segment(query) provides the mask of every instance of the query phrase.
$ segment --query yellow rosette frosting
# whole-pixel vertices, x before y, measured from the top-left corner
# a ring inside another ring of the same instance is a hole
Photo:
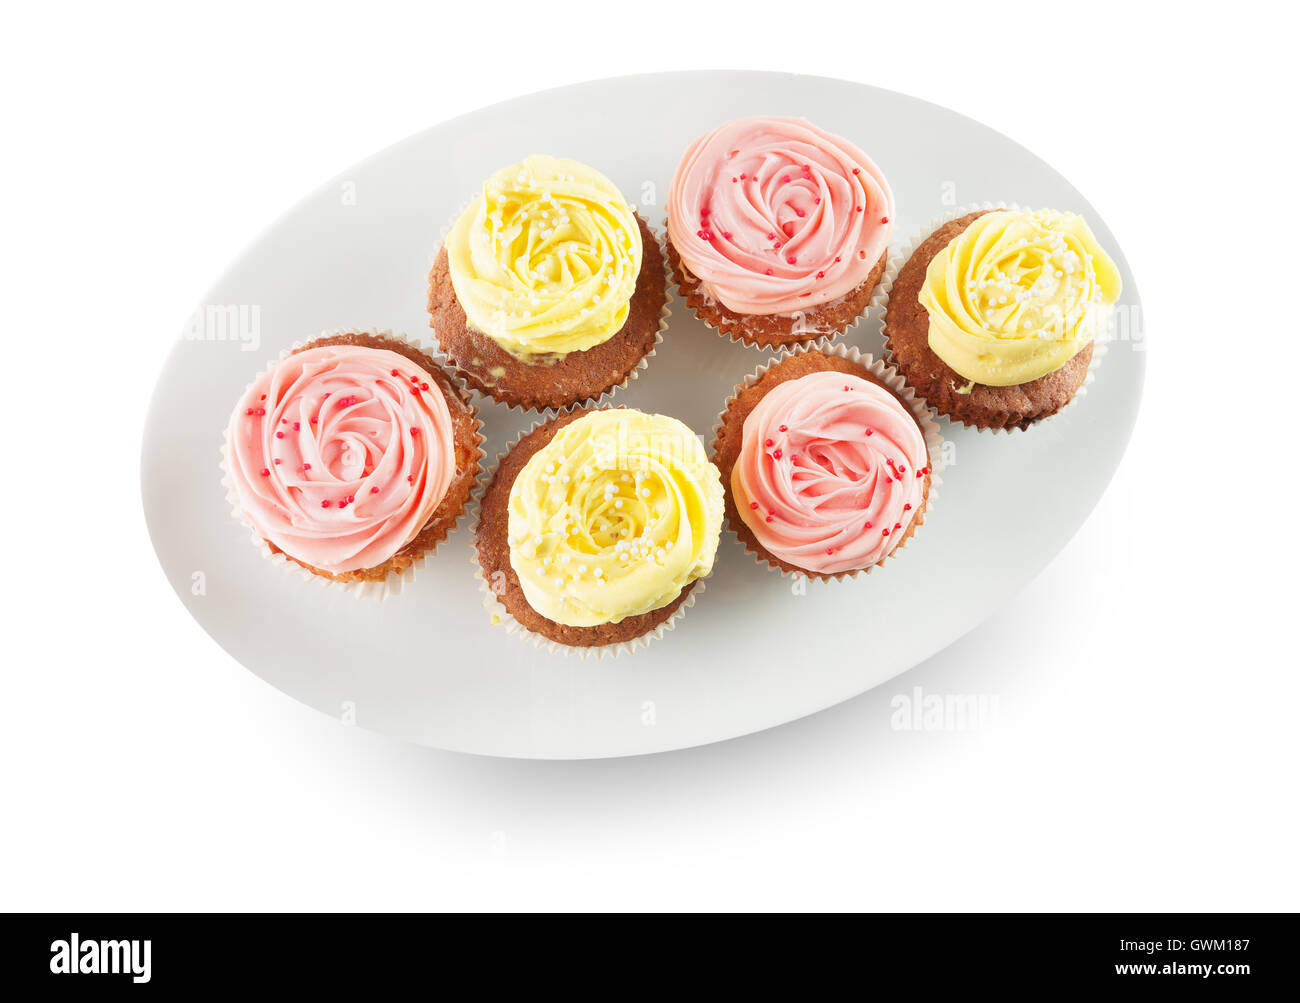
[[[508,525],[510,560],[530,606],[556,623],[580,627],[612,623],[663,607],[675,599],[684,587],[711,571],[720,535],[724,504],[720,475],[692,430],[674,418],[624,408],[589,412],[563,428],[521,470],[510,491]]]
[[[965,378],[990,387],[1025,384],[1063,366],[1105,328],[1110,308],[1119,297],[1122,283],[1115,265],[1097,243],[1086,222],[1077,214],[1045,210],[1036,212],[996,211],[980,216],[931,260],[918,298],[929,314],[928,346],[950,367]]]
[[[536,362],[599,345],[623,328],[642,262],[641,234],[634,212],[610,180],[577,161],[533,155],[522,162],[497,171],[484,184],[482,192],[454,224],[446,240],[451,278],[458,300],[472,326],[494,339],[503,349],[522,361]]]

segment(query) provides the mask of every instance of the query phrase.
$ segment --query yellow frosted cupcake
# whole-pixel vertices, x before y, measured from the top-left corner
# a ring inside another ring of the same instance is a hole
[[[657,343],[666,297],[664,262],[657,241],[614,184],[596,170],[576,161],[545,156],[532,156],[493,174],[450,230],[430,272],[428,304],[432,327],[444,352],[472,387],[504,403],[537,409],[586,402],[627,381]]]
[[[528,631],[569,647],[592,648],[628,643],[667,626],[689,600],[696,583],[712,571],[724,512],[721,477],[694,433],[676,418],[621,409],[577,409],[540,425],[521,437],[502,459],[484,495],[476,532],[477,560],[502,612]]]
[[[1122,291],[1119,273],[1081,216],[1069,212],[996,210],[972,212],[942,225],[920,244],[900,270],[889,296],[884,329],[887,352],[910,386],[941,414],[976,428],[1026,428],[1066,406],[1087,377],[1095,339],[1106,331],[1110,310]]]

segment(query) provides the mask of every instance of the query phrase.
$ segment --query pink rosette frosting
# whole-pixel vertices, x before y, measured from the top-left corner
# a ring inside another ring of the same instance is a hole
[[[686,266],[724,306],[736,313],[770,315],[796,312],[841,298],[866,280],[888,245],[894,211],[892,192],[878,166],[856,146],[799,118],[752,117],[733,120],[693,142],[678,166],[668,196],[667,217],[671,241]]]
[[[456,468],[451,416],[443,394],[426,371],[395,351],[339,344],[314,348],[290,355],[250,385],[231,416],[227,439],[227,472],[242,512],[260,535],[291,556],[311,566],[334,574],[376,567],[404,548],[424,527],[447,492]]]
[[[782,383],[765,395],[744,422],[741,451],[732,471],[731,484],[737,511],[763,547],[779,559],[815,574],[835,574],[869,567],[885,558],[919,511],[929,456],[919,423],[891,393],[873,382],[844,373],[820,372]]]

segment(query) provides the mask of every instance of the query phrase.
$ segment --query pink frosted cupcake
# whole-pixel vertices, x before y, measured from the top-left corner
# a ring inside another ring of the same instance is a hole
[[[714,458],[726,488],[726,513],[730,527],[756,557],[781,571],[828,579],[869,569],[900,549],[923,523],[932,488],[931,448],[926,436],[933,426],[922,403],[906,402],[889,381],[902,382],[881,363],[866,365],[855,355],[838,355],[814,350],[795,354],[772,364],[737,392],[722,415],[714,443]]]
[[[228,496],[237,514],[264,542],[272,555],[281,555],[315,575],[344,583],[379,583],[407,571],[449,533],[467,504],[479,471],[481,437],[475,412],[465,393],[424,353],[400,339],[372,334],[350,333],[320,338],[297,349],[254,380],[234,408],[227,429],[224,464]]]
[[[669,261],[682,296],[704,322],[734,339],[759,347],[790,346],[841,333],[864,313],[885,268],[894,208],[892,192],[879,167],[857,146],[800,118],[751,117],[731,121],[693,142],[678,166],[669,191],[667,211]]]

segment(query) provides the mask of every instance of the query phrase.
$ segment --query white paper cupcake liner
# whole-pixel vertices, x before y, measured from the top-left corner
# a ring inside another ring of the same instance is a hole
[[[538,649],[543,649],[553,654],[584,659],[618,658],[644,648],[676,628],[705,589],[705,578],[696,579],[694,586],[683,601],[666,621],[644,634],[626,641],[602,646],[574,646],[555,641],[522,625],[510,612],[492,587],[479,561],[477,542],[482,501],[485,493],[502,461],[524,437],[560,415],[584,408],[590,405],[577,405],[557,411],[552,411],[534,421],[530,427],[520,432],[503,451],[499,452],[490,472],[481,477],[470,504],[470,560],[475,578],[483,595],[483,605],[493,626],[503,627],[508,635],[514,635]]]
[[[282,553],[274,551],[243,513],[227,468],[228,446],[228,428],[223,432],[219,465],[222,486],[233,517],[250,532],[250,540],[266,560],[286,573],[329,589],[366,599],[383,600],[400,594],[403,586],[411,583],[425,563],[454,533],[470,507],[468,502],[448,527],[443,539],[419,556],[401,572],[392,572],[381,581],[338,581],[315,574]],[[358,334],[385,338],[403,343],[431,357],[432,353],[418,340],[399,333],[371,328],[337,328],[320,332],[315,338],[299,340],[265,365],[263,372],[270,370],[303,346],[319,339],[349,334]],[[477,467],[471,499],[482,481],[484,470],[484,424],[468,390],[455,374],[444,371],[461,400],[474,410],[477,439],[475,462]]]
[[[616,393],[623,390],[644,371],[662,343],[669,324],[672,281],[671,270],[668,264],[664,236],[660,231],[637,213],[659,246],[665,269],[664,303],[661,307],[658,328],[652,345],[624,380],[596,394],[561,405],[561,410],[572,407],[601,406],[611,401]],[[435,357],[446,363],[446,367],[456,372],[469,391],[480,401],[505,408],[508,412],[521,415],[554,411],[554,407],[527,406],[500,400],[469,385],[465,370],[445,352],[431,331],[436,351]],[[430,274],[452,226],[472,204],[472,200],[464,203],[458,211],[441,227],[438,241],[429,258],[426,276]]]
[[[680,282],[676,281],[667,257],[667,243],[672,238],[665,227],[663,242],[669,283],[676,291],[686,309],[698,320],[717,334],[750,349],[775,355],[799,349],[827,348],[841,338],[858,328],[877,304],[881,283],[877,284],[866,306],[851,320],[841,328],[810,328],[808,339],[776,345],[755,345],[738,333],[725,331],[703,316],[688,301],[688,292]],[[692,292],[710,305],[717,301],[701,284]],[[791,316],[800,317],[803,312],[797,312]],[[796,326],[802,321],[796,320]]]
[[[886,555],[884,562],[897,558],[919,532],[932,513],[937,502],[942,481],[944,438],[929,406],[905,382],[901,374],[890,364],[848,345],[841,343],[830,346],[814,346],[787,351],[761,364],[728,397],[712,428],[711,449],[716,453],[716,443],[729,411],[741,393],[754,385],[773,367],[790,358],[814,352],[842,358],[863,366],[874,377],[896,393],[916,420],[923,434],[929,456],[930,478],[926,504],[916,515],[909,536]],[[747,546],[728,516],[727,525],[733,539],[762,567],[792,580],[803,578],[814,580],[834,579],[838,581],[864,575],[882,566],[883,562],[859,569],[824,575],[808,571],[791,571],[780,567]],[[724,489],[730,494],[731,486],[724,483]]]
[[[871,305],[880,308],[882,334],[890,296],[900,270],[921,244],[940,227],[953,220],[974,212],[992,210],[1006,210],[1018,212],[1031,212],[1035,210],[1014,203],[998,202],[984,202],[950,210],[934,218],[906,244],[892,249],[886,269]],[[1094,338],[1092,356],[1083,382],[1066,405],[1053,414],[1032,423],[1030,428],[1048,421],[1063,413],[1078,400],[1086,396],[1088,387],[1094,382],[1096,373],[1109,346],[1106,338]],[[1021,431],[1017,426],[998,428],[981,428],[943,414],[947,420],[982,433],[1009,433]],[[894,365],[893,354],[886,341],[883,351],[884,358]]]

